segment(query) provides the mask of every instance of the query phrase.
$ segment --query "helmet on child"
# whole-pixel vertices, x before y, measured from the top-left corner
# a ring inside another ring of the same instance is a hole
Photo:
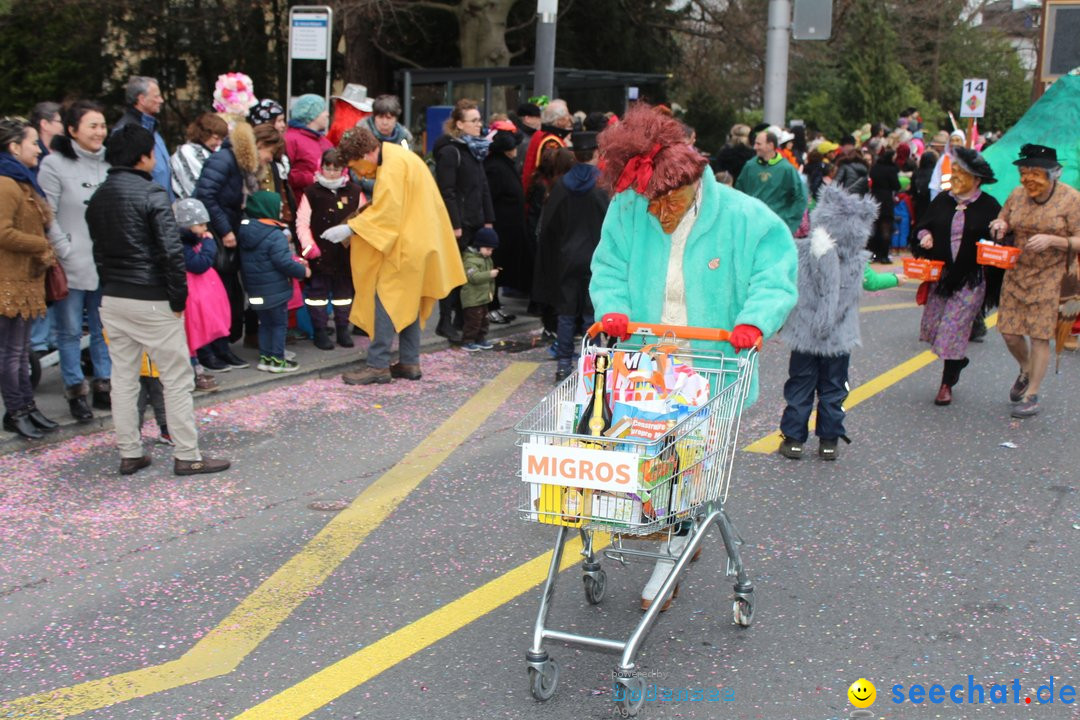
[[[173,208],[177,224],[182,228],[188,228],[195,225],[206,224],[210,222],[209,214],[204,204],[200,201],[194,198],[185,198],[174,203]]]

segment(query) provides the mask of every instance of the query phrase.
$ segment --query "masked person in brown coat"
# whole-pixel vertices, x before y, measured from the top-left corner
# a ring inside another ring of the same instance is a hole
[[[6,411],[3,418],[3,428],[29,439],[43,438],[43,431],[56,430],[57,424],[43,415],[35,406],[29,371],[30,323],[45,314],[44,273],[56,260],[45,233],[51,219],[51,213],[43,192],[31,170],[36,167],[41,151],[36,130],[22,119],[5,118],[0,121],[0,390]]]

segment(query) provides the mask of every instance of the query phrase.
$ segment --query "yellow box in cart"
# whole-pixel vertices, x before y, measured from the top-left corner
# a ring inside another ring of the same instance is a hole
[[[586,521],[591,505],[592,490],[546,484],[533,486],[535,496],[533,505],[537,512],[537,521],[543,524],[561,525],[571,527],[579,527]]]

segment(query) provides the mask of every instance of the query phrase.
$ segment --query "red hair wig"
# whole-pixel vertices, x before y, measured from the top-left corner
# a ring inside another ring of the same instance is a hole
[[[689,144],[682,124],[677,120],[644,103],[638,103],[628,111],[622,121],[608,127],[597,137],[603,163],[600,183],[614,194],[620,185],[625,186],[624,170],[631,164],[631,172],[642,163],[642,159],[651,160],[652,172],[646,181],[640,171],[635,174],[644,184],[643,189],[634,184],[629,186],[651,200],[696,181],[702,176],[707,160]]]

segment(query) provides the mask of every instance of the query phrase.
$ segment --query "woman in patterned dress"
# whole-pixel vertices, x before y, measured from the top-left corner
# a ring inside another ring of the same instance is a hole
[[[915,255],[945,262],[941,279],[931,286],[921,322],[920,340],[931,343],[933,352],[944,361],[941,383],[934,403],[943,406],[952,402],[952,387],[958,382],[961,371],[969,363],[966,353],[973,321],[985,304],[996,305],[996,292],[987,292],[988,283],[983,267],[976,263],[977,241],[989,237],[989,223],[999,215],[1001,207],[997,200],[981,190],[981,185],[996,182],[991,166],[975,150],[959,147],[954,149],[951,189],[935,196],[917,228],[918,244],[912,249]]]
[[[1061,285],[1071,260],[1080,248],[1080,192],[1060,182],[1061,169],[1055,149],[1041,145],[1027,144],[1020,149],[1020,158],[1013,163],[1020,168],[1021,185],[1010,194],[999,216],[990,226],[994,237],[1001,238],[1011,231],[1021,252],[1015,268],[1006,271],[1003,284],[998,326],[1009,350],[1019,364],[1019,374],[1010,391],[1010,400],[1015,403],[1011,415],[1018,418],[1031,417],[1039,412],[1038,394],[1048,366],[1050,351],[1050,339],[1055,336]]]

